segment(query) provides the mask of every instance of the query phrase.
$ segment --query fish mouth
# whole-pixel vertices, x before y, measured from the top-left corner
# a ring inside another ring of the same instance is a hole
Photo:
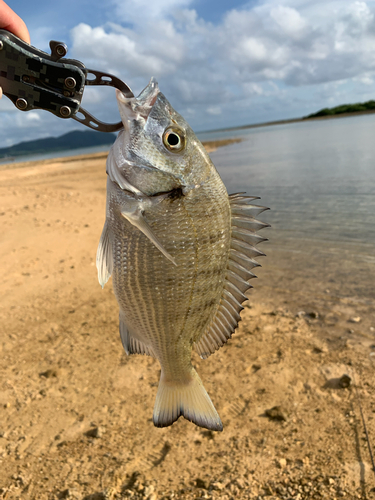
[[[134,120],[137,121],[142,121],[146,122],[160,92],[156,78],[152,77],[149,83],[142,91],[138,97],[127,98],[122,92],[116,89],[116,95],[121,118],[124,125],[125,129],[129,129],[129,122]]]

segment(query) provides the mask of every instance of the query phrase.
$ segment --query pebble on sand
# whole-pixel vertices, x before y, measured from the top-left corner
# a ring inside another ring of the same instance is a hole
[[[209,486],[208,482],[200,478],[197,478],[195,482],[197,488],[205,489],[207,490]]]
[[[351,323],[359,323],[361,321],[361,317],[357,316],[355,317],[353,317],[348,320]]]
[[[98,427],[93,427],[93,428],[88,430],[85,434],[87,437],[98,438],[102,438],[104,433],[106,432],[106,430],[105,428],[101,426],[96,426]]]
[[[69,500],[81,500],[82,496],[81,495],[76,489],[69,488],[61,492],[58,498]]]
[[[49,378],[56,378],[58,377],[58,373],[57,370],[53,369],[49,369],[39,374],[40,377]]]
[[[307,312],[306,315],[307,316],[312,319],[318,319],[319,317],[319,313],[315,311],[309,311],[311,312]]]
[[[346,388],[350,386],[352,381],[351,377],[346,374],[345,374],[341,376],[338,382],[338,386],[341,388]]]
[[[211,486],[213,490],[221,491],[225,488],[224,484],[218,481],[214,481],[216,482],[213,482]]]
[[[264,414],[272,420],[282,421],[286,421],[287,420],[285,410],[280,406],[275,406],[270,409],[266,409]]]

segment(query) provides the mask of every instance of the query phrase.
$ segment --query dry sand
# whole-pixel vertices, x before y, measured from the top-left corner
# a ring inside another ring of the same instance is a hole
[[[354,386],[344,387],[343,375],[355,376],[370,437],[375,445],[374,363],[369,355],[375,337],[360,307],[341,300],[329,311],[323,294],[314,297],[314,310],[307,310],[297,290],[288,290],[288,281],[281,285],[283,256],[276,251],[264,259],[238,331],[227,345],[205,362],[194,355],[194,363],[224,423],[222,434],[204,430],[181,418],[171,428],[156,429],[151,421],[159,374],[158,362],[146,356],[125,356],[118,334],[118,308],[109,282],[103,291],[97,281],[95,255],[105,216],[105,154],[0,166],[0,198],[2,294],[0,314],[0,499],[57,499],[61,498],[95,500],[127,498],[140,499],[204,498],[295,499],[375,498],[375,484]],[[350,329],[358,334],[351,340]]]

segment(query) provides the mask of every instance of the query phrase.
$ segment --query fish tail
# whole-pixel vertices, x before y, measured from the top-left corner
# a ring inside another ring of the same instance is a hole
[[[156,427],[166,427],[172,425],[181,415],[188,420],[199,426],[216,431],[223,431],[223,426],[219,416],[207,392],[204,387],[200,378],[193,367],[185,383],[169,381],[165,380],[162,372],[155,403],[153,417],[153,422]]]

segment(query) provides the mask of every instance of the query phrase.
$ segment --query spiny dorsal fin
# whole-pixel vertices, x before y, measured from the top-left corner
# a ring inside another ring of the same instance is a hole
[[[245,197],[243,192],[229,195],[229,200],[231,208],[231,220],[232,232],[231,245],[225,283],[222,295],[214,317],[205,332],[195,344],[195,348],[199,355],[204,359],[214,352],[227,342],[234,332],[240,320],[240,313],[243,308],[241,304],[247,299],[245,292],[253,287],[247,282],[256,276],[249,270],[260,265],[254,259],[254,257],[265,255],[255,247],[258,243],[267,240],[257,235],[256,231],[265,227],[269,227],[269,224],[263,223],[254,218],[268,208],[249,204],[258,197]]]

